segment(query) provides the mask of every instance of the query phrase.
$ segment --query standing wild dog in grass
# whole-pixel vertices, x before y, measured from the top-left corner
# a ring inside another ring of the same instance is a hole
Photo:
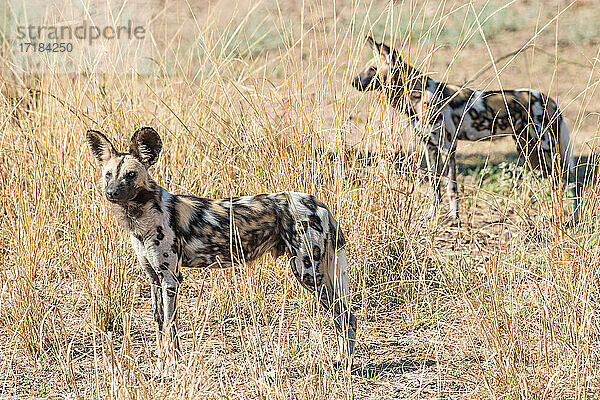
[[[167,337],[175,350],[179,350],[176,328],[176,302],[179,286],[182,280],[181,267],[228,267],[237,263],[250,262],[269,252],[275,257],[288,254],[292,271],[302,286],[314,293],[325,309],[332,312],[339,339],[341,359],[349,366],[355,342],[357,320],[350,310],[345,241],[341,230],[325,204],[308,194],[286,192],[215,200],[174,194],[158,186],[149,175],[148,168],[156,162],[162,147],[162,141],[154,129],[146,127],[137,130],[132,137],[128,153],[119,153],[102,133],[91,130],[87,132],[87,141],[103,172],[102,184],[104,193],[117,217],[128,233],[135,252],[150,281],[154,318],[156,322],[159,349],[162,357],[165,331],[170,333]]]
[[[577,224],[579,217],[579,201],[583,187],[576,181],[569,131],[555,101],[538,91],[529,89],[483,91],[460,87],[436,81],[402,60],[401,56],[385,44],[376,42],[372,37],[367,37],[369,44],[373,47],[374,57],[360,74],[352,80],[352,86],[361,91],[382,90],[393,106],[407,113],[415,130],[423,135],[423,143],[426,148],[429,180],[434,202],[431,211],[433,215],[440,200],[440,175],[447,174],[448,181],[447,192],[450,204],[450,217],[459,223],[459,213],[455,155],[457,139],[474,141],[509,135],[515,139],[518,151],[532,168],[541,170],[543,175],[555,177],[557,183],[574,183],[573,195],[574,205],[573,222]]]

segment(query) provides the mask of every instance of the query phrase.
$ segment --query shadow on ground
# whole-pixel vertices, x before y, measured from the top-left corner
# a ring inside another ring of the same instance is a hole
[[[436,360],[397,360],[393,361],[385,361],[378,363],[367,363],[363,365],[352,367],[352,375],[358,376],[371,379],[384,374],[392,374],[396,375],[413,372],[437,365]]]
[[[457,153],[456,157],[457,165],[457,171],[459,176],[478,176],[484,167],[494,171],[498,171],[505,168],[505,164],[512,164],[523,165],[523,159],[516,151],[504,154],[490,154],[486,153],[476,154],[463,154]],[[343,154],[346,163],[355,165],[359,169],[374,166],[383,159],[385,159],[394,166],[397,171],[410,167],[405,163],[408,159],[407,155],[401,148],[392,153],[380,154],[376,152],[363,152],[357,149],[347,149]],[[597,184],[599,175],[598,170],[600,167],[600,154],[579,155],[574,158],[577,180],[585,186],[591,186]],[[339,154],[320,150],[315,153],[315,159],[327,159],[331,162],[338,160]],[[427,171],[427,167],[425,157],[421,157],[420,163],[420,167],[423,171]],[[356,184],[360,184],[360,179],[358,179]]]
[[[476,155],[471,154],[467,156],[461,155],[457,155],[457,166],[459,175],[477,175],[481,170],[485,166],[492,169],[500,169],[504,163],[517,163],[522,165],[523,161],[516,152],[505,155],[507,156],[503,159],[499,161],[496,156],[493,161],[486,154]],[[581,183],[585,186],[592,186],[598,183],[599,176],[598,171],[600,167],[600,154],[592,154],[588,155],[575,156],[574,161],[577,181]]]

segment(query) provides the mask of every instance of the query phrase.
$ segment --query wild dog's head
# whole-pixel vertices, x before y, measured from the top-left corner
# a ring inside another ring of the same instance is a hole
[[[351,82],[352,86],[361,91],[375,90],[380,89],[387,84],[393,68],[398,58],[396,52],[386,45],[375,41],[371,36],[367,36],[367,41],[373,50],[373,58],[367,64],[363,70]]]
[[[162,142],[157,132],[153,128],[145,127],[135,131],[131,139],[128,153],[119,153],[103,133],[93,130],[89,130],[86,135],[88,144],[96,159],[102,167],[103,172],[102,185],[106,197],[110,202],[124,205],[131,202],[146,202],[149,196],[156,188],[148,172],[148,168],[156,162],[162,147]]]
[[[394,106],[407,105],[406,110],[410,115],[421,114],[430,100],[431,94],[425,90],[426,76],[402,60],[401,56],[387,45],[376,41],[370,35],[366,40],[373,50],[373,56],[361,73],[352,80],[352,86],[361,91],[375,90],[385,88],[390,90],[390,100]]]

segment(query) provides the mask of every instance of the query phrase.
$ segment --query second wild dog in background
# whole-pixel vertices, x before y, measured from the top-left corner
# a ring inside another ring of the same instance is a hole
[[[537,90],[526,89],[506,90],[474,90],[436,81],[402,60],[401,56],[387,45],[375,41],[371,36],[366,39],[373,48],[374,57],[362,72],[352,80],[352,86],[361,91],[382,90],[392,105],[407,113],[415,130],[423,135],[429,179],[434,202],[430,214],[434,213],[440,200],[440,176],[446,174],[448,179],[447,192],[450,204],[450,217],[459,224],[459,210],[455,155],[457,139],[474,141],[512,134],[518,150],[532,168],[541,170],[544,176],[554,176],[559,184],[574,183],[573,194],[574,207],[573,222],[577,223],[579,219],[579,203],[583,187],[576,180],[569,130],[555,101]]]

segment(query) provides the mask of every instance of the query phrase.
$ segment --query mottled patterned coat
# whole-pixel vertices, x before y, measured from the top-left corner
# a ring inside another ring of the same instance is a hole
[[[503,90],[476,90],[436,81],[405,62],[397,52],[369,37],[368,41],[373,48],[374,56],[363,71],[353,79],[352,84],[358,90],[382,90],[393,106],[402,110],[408,115],[415,131],[421,134],[426,153],[430,184],[434,200],[431,213],[436,210],[440,197],[440,176],[447,175],[451,218],[459,222],[458,187],[457,188],[455,153],[458,140],[476,141],[509,135],[514,138],[518,150],[530,167],[541,170],[544,176],[552,176],[564,185],[568,182],[574,183],[574,208],[573,219],[576,224],[579,217],[579,200],[583,188],[576,180],[569,131],[555,101],[538,91],[529,89]]]
[[[309,194],[286,192],[220,199],[211,199],[172,194],[155,183],[148,173],[148,168],[155,163],[162,148],[162,141],[153,128],[141,128],[134,133],[128,153],[118,152],[102,132],[88,131],[87,140],[93,153],[103,169],[102,188],[120,222],[129,233],[133,247],[152,285],[152,300],[160,348],[163,341],[163,332],[168,329],[175,349],[179,348],[175,325],[177,295],[182,276],[181,267],[228,267],[236,264],[253,262],[268,252],[276,256],[288,255],[293,273],[302,286],[314,293],[325,309],[332,312],[340,340],[340,356],[347,362],[353,352],[357,322],[350,310],[345,241],[341,230],[325,204]]]

